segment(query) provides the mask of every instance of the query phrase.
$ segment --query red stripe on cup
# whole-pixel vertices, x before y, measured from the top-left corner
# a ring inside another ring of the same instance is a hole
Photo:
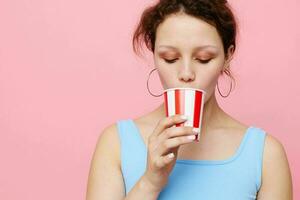
[[[164,93],[165,106],[166,116],[169,116],[168,109],[168,100],[167,93]]]
[[[185,91],[183,90],[175,90],[175,114],[184,114],[185,112],[184,106],[185,104],[184,100],[185,98]],[[176,124],[177,127],[182,126],[184,126],[184,123],[179,123],[181,124]]]
[[[197,91],[195,93],[194,111],[194,114],[193,127],[195,127],[199,128],[200,118],[201,111],[200,108],[201,110],[202,100],[202,96],[201,92]],[[198,141],[198,134],[196,138]]]

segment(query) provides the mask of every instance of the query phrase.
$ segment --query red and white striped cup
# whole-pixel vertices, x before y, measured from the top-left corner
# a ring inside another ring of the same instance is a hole
[[[185,115],[189,118],[184,122],[179,124],[174,125],[177,126],[189,126],[193,127],[198,128],[200,129],[200,133],[196,135],[195,141],[200,141],[201,129],[203,109],[204,104],[204,100],[206,92],[204,90],[193,88],[170,88],[165,90],[164,91],[164,97],[166,116],[168,117],[177,114]]]

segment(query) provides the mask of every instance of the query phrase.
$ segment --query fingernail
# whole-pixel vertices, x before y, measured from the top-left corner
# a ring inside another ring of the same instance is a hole
[[[169,159],[170,158],[173,158],[174,157],[174,153],[172,153],[168,154]]]
[[[197,137],[194,135],[190,135],[186,137],[188,138],[186,139],[193,140]]]
[[[200,133],[200,128],[193,128],[192,131],[197,134]]]
[[[179,116],[182,118],[180,119],[188,119],[188,116],[184,115]]]

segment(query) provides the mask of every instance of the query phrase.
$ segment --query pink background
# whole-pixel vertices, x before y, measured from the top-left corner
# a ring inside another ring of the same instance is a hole
[[[0,171],[0,199],[13,200],[22,199],[27,200],[84,199],[90,162],[97,138],[104,127],[120,119],[137,117],[155,108],[164,99],[151,97],[147,92],[146,81],[149,72],[153,67],[150,53],[144,61],[133,54],[131,44],[131,36],[143,8],[151,2],[143,0],[117,1],[31,0],[0,1],[0,156],[1,160]],[[234,117],[245,123],[260,127],[279,139],[285,147],[292,171],[295,199],[300,199],[300,192],[295,189],[300,188],[299,133],[299,116],[300,88],[299,84],[300,62],[299,50],[300,41],[299,14],[300,0],[275,1],[271,0],[234,1],[230,0],[238,18],[240,30],[236,55],[231,65],[237,80],[237,87],[226,100],[216,95],[222,107]],[[152,92],[159,93],[162,89],[156,73],[150,81]],[[225,81],[220,81],[222,91],[226,94],[229,84]]]

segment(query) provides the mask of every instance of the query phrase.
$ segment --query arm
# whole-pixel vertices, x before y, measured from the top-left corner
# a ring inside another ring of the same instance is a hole
[[[100,135],[98,140],[96,146],[92,159],[89,174],[87,187],[86,200],[138,200],[142,199],[147,200],[156,200],[159,193],[159,191],[155,191],[151,189],[151,185],[147,181],[147,179],[143,175],[125,198],[125,192],[123,179],[122,172],[120,166],[120,143],[119,138],[117,132],[118,131],[116,125],[112,125],[107,127],[106,127]]]
[[[261,187],[258,193],[257,200],[292,200],[292,180],[286,153],[282,144],[274,137],[268,134],[267,134],[265,142],[263,165],[262,174],[262,182]]]

